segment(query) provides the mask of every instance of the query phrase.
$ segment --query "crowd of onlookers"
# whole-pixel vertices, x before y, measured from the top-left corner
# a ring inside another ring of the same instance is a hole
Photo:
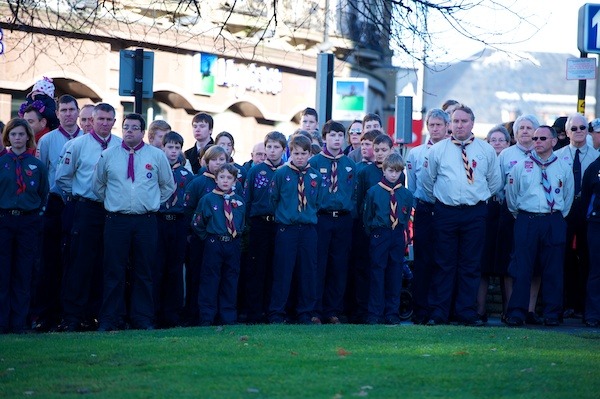
[[[301,127],[289,137],[274,130],[252,148],[251,159],[242,165],[234,163],[235,135],[224,131],[213,137],[214,119],[207,113],[197,113],[191,121],[195,143],[184,152],[184,139],[162,119],[149,124],[138,114],[124,115],[121,137],[111,133],[116,122],[115,108],[106,102],[80,107],[74,96],[62,95],[54,102],[54,85],[46,78],[36,83],[19,112],[3,129],[0,157],[0,240],[7,243],[0,253],[0,332],[141,329],[237,323],[326,323],[399,324],[407,244],[413,244],[412,322],[431,325],[454,322],[475,327],[487,323],[486,299],[491,277],[500,277],[503,302],[502,320],[511,327],[526,324],[558,325],[565,317],[577,317],[596,328],[600,319],[599,260],[590,244],[600,231],[600,119],[589,122],[580,114],[558,118],[553,126],[541,125],[534,115],[521,115],[513,124],[495,126],[483,141],[474,137],[474,110],[453,100],[426,114],[427,141],[407,152],[383,132],[380,116],[372,113],[347,125],[329,120],[320,126],[315,109],[307,108],[301,115]]]

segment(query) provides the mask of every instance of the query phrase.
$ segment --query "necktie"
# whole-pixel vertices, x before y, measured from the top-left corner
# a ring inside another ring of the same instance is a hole
[[[466,151],[466,147],[474,141],[474,137],[472,135],[469,139],[464,142],[462,142],[452,137],[452,143],[456,145],[461,147],[462,157],[463,163],[466,173],[467,179],[469,184],[473,184],[474,180],[474,172],[471,165],[470,165]]]
[[[10,149],[7,153],[11,159],[12,158],[15,163],[16,181],[17,185],[17,189],[16,194],[24,193],[27,187],[24,181],[22,169],[22,165],[21,161],[26,158],[32,155],[28,154],[30,153],[25,152],[19,155],[14,154]]]
[[[59,125],[58,129],[61,134],[67,138],[67,140],[70,140],[76,137],[78,132],[79,132],[80,129],[77,125],[77,130],[74,132],[76,132],[73,136],[66,131],[63,127]]]
[[[580,193],[581,189],[582,172],[582,168],[580,160],[580,151],[578,148],[575,153],[575,155],[573,164],[574,186],[574,190],[576,196]]]
[[[307,200],[305,194],[304,177],[309,166],[308,164],[302,171],[291,163],[290,162],[290,168],[298,173],[298,184],[297,188],[298,194],[298,212],[301,212],[305,210],[307,205]]]
[[[131,148],[124,143],[126,142],[121,142],[121,147],[129,151],[128,168],[127,173],[127,177],[131,179],[133,183],[135,181],[134,162],[134,157],[135,151],[139,150],[140,149],[144,146],[144,142],[143,141],[133,148]]]
[[[90,135],[100,144],[103,150],[107,149],[109,143],[110,143],[112,136],[113,135],[109,135],[107,140],[102,139],[100,136],[99,136],[92,130],[91,132],[90,130]]]
[[[378,185],[383,188],[390,193],[390,213],[389,217],[391,225],[392,231],[396,228],[399,222],[397,208],[397,202],[395,194],[395,190],[396,190],[403,186],[399,183],[392,187],[388,186],[389,182],[384,178]]]
[[[431,140],[430,140],[429,139],[426,145],[428,149],[429,148],[434,144]]]
[[[323,151],[323,156],[331,160],[332,161],[331,166],[331,184],[329,188],[329,193],[336,193],[338,190],[338,178],[337,174],[338,160],[344,155],[341,151],[337,156],[332,155],[326,147]]]
[[[545,162],[540,160],[534,156],[529,156],[541,169],[542,184],[547,203],[552,213],[555,202],[553,198],[552,187],[547,174],[547,167],[557,160],[557,158],[554,154]]]

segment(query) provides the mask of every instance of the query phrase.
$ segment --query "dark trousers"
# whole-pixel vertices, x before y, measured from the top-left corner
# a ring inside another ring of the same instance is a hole
[[[66,206],[61,197],[55,194],[49,194],[46,209],[42,218],[42,232],[41,247],[38,266],[34,273],[34,286],[31,310],[32,318],[45,321],[51,324],[59,321],[61,313],[61,282],[63,275],[64,263],[67,258],[65,252],[66,243],[65,238],[69,233],[65,231],[67,224],[63,224],[63,212]]]
[[[85,200],[80,200],[75,203],[73,227],[71,233],[71,249],[70,262],[66,265],[62,283],[63,291],[62,297],[64,321],[69,324],[77,324],[86,320],[97,319],[102,301],[102,289],[104,242],[104,229],[106,217],[106,212],[102,203]]]
[[[247,312],[247,320],[250,322],[258,322],[263,321],[268,309],[270,301],[270,293],[272,281],[272,275],[274,244],[277,229],[274,221],[268,221],[261,217],[252,217],[250,223],[250,230],[248,252],[248,267],[245,274],[246,278],[242,283],[245,294],[245,300]]]
[[[541,267],[542,281],[542,294],[544,302],[543,313],[545,318],[559,318],[562,311],[563,289],[563,279],[562,268],[564,259],[566,230],[566,224],[560,212],[556,212],[545,216],[538,216],[521,212],[515,221],[514,240],[514,256],[509,269],[509,273],[513,278],[513,291],[508,304],[507,316],[525,320],[528,311],[531,281],[537,258]]]
[[[587,284],[587,291],[585,309],[585,320],[593,320],[600,321],[600,252],[594,245],[598,245],[600,237],[600,221],[589,221],[588,224],[588,235],[587,235],[589,247],[589,274]]]
[[[292,278],[297,267],[298,287],[298,294],[296,311],[299,321],[308,321],[313,315],[316,302],[316,297],[317,241],[316,225],[307,224],[287,225],[278,224],[275,242],[275,248],[273,268],[273,278],[272,295],[269,310],[269,320],[273,322],[283,321],[285,317],[285,307],[289,296]]]
[[[184,317],[187,325],[198,325],[198,289],[200,282],[200,276],[203,259],[203,253],[204,241],[199,238],[197,234],[191,233],[190,240],[188,247],[188,259],[185,265],[185,300]]]
[[[414,314],[416,319],[425,319],[428,315],[428,297],[434,265],[434,252],[435,244],[433,210],[433,204],[418,200],[414,214],[413,231],[414,237],[413,244],[414,256],[412,289]]]
[[[405,245],[405,239],[403,226],[399,225],[397,229],[377,228],[370,233],[370,254],[371,258],[370,275],[370,284],[368,306],[368,320],[373,321],[380,322],[382,317],[399,317],[400,294],[402,287],[402,282]]]
[[[170,327],[180,325],[182,316],[184,296],[183,269],[189,220],[182,214],[173,215],[169,214],[158,214],[157,218],[158,234],[155,268],[153,275],[153,293],[156,321],[159,326]]]
[[[589,256],[587,234],[587,226],[586,219],[587,205],[582,202],[581,197],[576,197],[573,203],[569,213],[565,219],[567,224],[566,237],[566,245],[564,267],[564,309],[573,309],[578,313],[583,313],[586,294],[586,283],[589,271]]]
[[[224,324],[234,324],[237,320],[237,292],[240,269],[241,242],[240,238],[225,242],[220,241],[218,236],[208,236],[204,242],[204,258],[201,270],[198,301],[200,324],[212,324],[218,314],[219,321]]]
[[[361,219],[353,219],[352,234],[352,244],[350,252],[349,266],[346,292],[352,295],[349,299],[347,294],[346,314],[347,313],[351,322],[364,322],[367,316],[368,310],[369,286],[370,261],[369,252],[369,238],[366,233]]]
[[[476,302],[481,273],[481,257],[485,238],[487,209],[484,201],[473,206],[451,207],[436,201],[434,208],[435,231],[436,243],[434,250],[435,266],[429,296],[430,318],[445,322],[449,317],[452,300],[454,298],[454,314],[459,321],[469,322],[474,320],[477,316],[476,309]]]
[[[35,239],[41,227],[41,217],[35,214],[15,216],[0,214],[0,242],[2,242],[2,249],[0,253],[0,333],[12,332],[19,333],[26,329],[26,321],[30,304],[32,274],[36,257],[38,253],[38,240]]]
[[[316,287],[317,298],[316,311],[318,315],[324,318],[337,317],[343,312],[344,298],[348,268],[348,259],[352,235],[352,228],[353,220],[350,213],[336,217],[328,214],[318,215],[317,232],[318,241],[317,248],[317,264]]]
[[[99,322],[101,328],[118,328],[126,315],[126,309],[125,288],[127,267],[131,266],[131,287],[130,310],[129,318],[134,328],[147,328],[153,326],[154,308],[152,293],[152,273],[157,241],[157,224],[155,214],[129,215],[114,213],[107,213],[104,236],[104,268],[103,299]]]

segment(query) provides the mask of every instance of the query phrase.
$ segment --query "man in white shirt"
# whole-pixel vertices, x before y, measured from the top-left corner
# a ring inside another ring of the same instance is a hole
[[[154,329],[154,310],[152,288],[153,251],[147,249],[157,246],[157,223],[155,213],[159,210],[160,204],[168,200],[176,189],[169,162],[164,152],[143,142],[145,130],[145,120],[138,114],[128,114],[123,122],[123,141],[120,146],[113,147],[103,152],[97,165],[94,177],[94,192],[104,204],[104,208],[108,211],[104,233],[104,269],[103,302],[100,312],[99,331],[109,331],[123,327],[126,306],[125,293],[126,271],[130,266],[132,283],[129,318],[132,327],[139,329]]]

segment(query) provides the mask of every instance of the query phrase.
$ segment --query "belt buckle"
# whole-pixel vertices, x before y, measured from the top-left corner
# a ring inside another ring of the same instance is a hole
[[[331,214],[332,217],[337,218],[339,217],[339,211],[332,211]]]
[[[19,216],[23,213],[19,210],[13,209],[12,208],[9,212],[10,215],[13,216]]]
[[[168,221],[172,221],[176,220],[176,216],[172,214],[166,214],[165,216],[165,220]]]
[[[219,236],[219,240],[223,242],[230,242],[232,239],[232,237],[228,236]]]
[[[273,222],[274,220],[274,216],[270,215],[266,215],[265,218],[265,220],[269,222]]]

